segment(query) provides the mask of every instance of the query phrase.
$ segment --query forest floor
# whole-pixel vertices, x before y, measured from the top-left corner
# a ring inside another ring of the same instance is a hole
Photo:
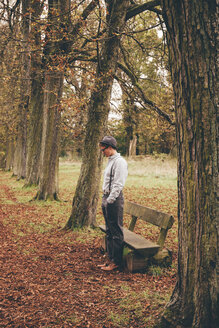
[[[46,205],[35,201],[29,202],[30,195],[35,193],[34,189],[25,189],[21,187],[22,183],[11,177],[11,173],[0,171],[0,273],[0,327],[37,327],[82,327],[98,328],[119,327],[152,327],[162,312],[166,303],[169,299],[175,284],[177,247],[176,240],[176,229],[169,237],[167,244],[172,245],[173,255],[173,265],[169,268],[152,267],[143,273],[131,273],[115,271],[111,272],[104,272],[96,266],[104,262],[105,258],[99,247],[101,235],[99,231],[88,230],[72,232],[67,232],[62,229],[68,217],[71,200],[54,205],[52,201]],[[58,209],[62,208],[62,214]]]

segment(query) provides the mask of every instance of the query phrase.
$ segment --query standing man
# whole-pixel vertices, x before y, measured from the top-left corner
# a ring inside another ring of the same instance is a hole
[[[122,268],[123,244],[124,239],[123,232],[123,212],[124,200],[122,191],[128,174],[127,163],[124,158],[121,157],[119,153],[117,153],[117,143],[116,139],[110,136],[105,136],[100,143],[100,148],[104,155],[104,156],[108,157],[108,163],[104,172],[103,190],[102,209],[105,220],[106,228],[106,248],[110,261],[111,261],[109,265],[105,264],[101,265],[101,269],[107,271],[111,271],[118,268]]]

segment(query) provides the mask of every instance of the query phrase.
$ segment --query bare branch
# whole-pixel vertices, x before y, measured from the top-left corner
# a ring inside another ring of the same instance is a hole
[[[81,18],[73,27],[71,32],[69,33],[72,35],[76,35],[79,31],[83,24],[83,21],[85,21],[89,15],[90,15],[97,5],[98,4],[98,0],[92,0],[89,4],[84,10],[81,16]]]
[[[141,87],[138,83],[135,76],[132,72],[131,70],[130,70],[122,64],[118,62],[118,66],[131,80],[133,87],[137,90],[138,94],[140,97],[144,102],[146,104],[153,110],[167,121],[172,125],[176,125],[175,124],[167,113],[162,110],[152,101],[147,98],[144,92]]]
[[[154,7],[158,6],[162,3],[161,2],[160,0],[152,0],[154,1],[147,2],[141,5],[134,5],[130,7],[127,13],[126,17],[126,21],[135,16],[147,10],[155,11],[155,9]],[[161,13],[161,11],[158,12]],[[156,11],[157,13],[157,10]]]

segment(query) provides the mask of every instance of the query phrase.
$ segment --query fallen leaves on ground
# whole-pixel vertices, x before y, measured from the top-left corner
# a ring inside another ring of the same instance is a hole
[[[7,176],[4,172],[0,172],[1,185],[0,220],[1,247],[0,258],[0,286],[1,290],[0,297],[0,317],[1,327],[47,327],[88,327],[92,328],[127,327],[151,327],[162,311],[170,295],[175,283],[175,272],[173,268],[163,269],[162,274],[158,276],[150,273],[131,273],[115,271],[111,272],[104,272],[96,266],[106,260],[101,251],[99,246],[100,237],[92,238],[81,241],[79,237],[80,232],[67,232],[55,226],[47,231],[41,231],[42,222],[49,219],[53,225],[53,216],[48,213],[47,208],[38,206],[36,202],[22,203],[17,200],[15,191],[7,183]]]

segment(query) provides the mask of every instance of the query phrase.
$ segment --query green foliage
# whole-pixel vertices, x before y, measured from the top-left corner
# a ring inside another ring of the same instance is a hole
[[[123,121],[118,121],[117,131],[123,131],[122,138],[126,148],[126,154],[128,154],[129,141],[137,136],[137,145],[136,154],[149,154],[155,152],[169,153],[175,144],[175,130],[155,109],[152,104],[156,104],[156,107],[168,115],[174,122],[174,113],[173,94],[168,69],[168,58],[164,51],[164,39],[158,35],[162,35],[160,27],[152,28],[152,26],[157,26],[159,21],[154,13],[146,12],[128,23],[122,45],[122,58],[123,64],[132,74],[128,78],[122,71],[120,78],[122,81],[120,84],[123,92],[122,103],[119,109],[123,114]],[[115,135],[120,139],[120,132]]]

